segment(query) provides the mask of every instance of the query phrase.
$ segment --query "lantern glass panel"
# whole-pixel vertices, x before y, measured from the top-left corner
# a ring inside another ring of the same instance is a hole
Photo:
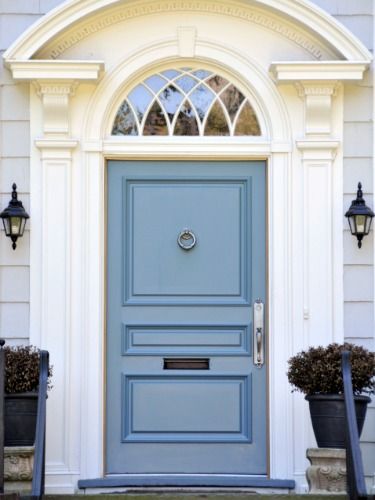
[[[365,234],[365,228],[366,216],[362,215],[357,215],[355,216],[356,222],[357,234]]]
[[[370,231],[372,219],[372,217],[368,217],[370,216],[366,217],[366,223],[365,234],[368,235]]]
[[[16,236],[20,235],[21,234],[20,229],[21,231],[21,225],[22,219],[19,217],[11,217],[9,218],[10,222],[10,225],[11,235]]]
[[[25,230],[26,220],[25,218],[22,218],[21,221],[20,236],[23,236],[24,230]]]
[[[10,236],[10,223],[9,218],[4,218],[3,221],[4,229],[7,236]]]
[[[349,223],[351,234],[354,235],[356,234],[356,227],[355,220],[355,216],[351,216],[347,218]]]

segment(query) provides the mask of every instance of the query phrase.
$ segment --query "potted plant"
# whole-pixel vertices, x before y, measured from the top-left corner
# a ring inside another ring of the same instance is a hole
[[[4,442],[5,446],[33,446],[35,439],[39,378],[39,366],[40,350],[33,346],[15,346],[17,347],[4,346],[5,364],[5,382],[4,421]],[[50,366],[49,371],[49,381],[52,374],[52,369]]]
[[[345,406],[343,392],[343,384],[341,368],[341,355],[343,351],[351,352],[352,379],[359,436],[362,430],[368,405],[370,398],[362,393],[375,394],[375,354],[362,347],[347,343],[340,344],[332,343],[325,347],[313,347],[290,358],[288,362],[289,368],[287,373],[288,379],[293,387],[293,391],[299,391],[305,394],[305,398],[309,403],[310,411],[314,433],[319,447],[330,448],[345,448]]]

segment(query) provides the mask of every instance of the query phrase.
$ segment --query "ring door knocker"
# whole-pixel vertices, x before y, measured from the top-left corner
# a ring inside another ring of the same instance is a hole
[[[177,239],[178,245],[184,250],[191,250],[196,244],[196,237],[194,233],[189,229],[183,229],[185,230],[181,231]]]

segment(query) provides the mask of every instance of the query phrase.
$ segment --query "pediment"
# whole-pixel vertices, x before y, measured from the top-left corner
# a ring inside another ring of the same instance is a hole
[[[249,38],[244,40],[244,50],[249,54],[263,50],[268,45],[288,53],[290,60],[325,61],[329,60],[356,61],[369,62],[372,56],[361,43],[337,21],[317,7],[305,0],[246,0],[238,1],[184,0],[138,1],[114,0],[71,0],[58,7],[41,19],[28,30],[3,54],[6,61],[37,59],[106,59],[103,46],[103,40],[107,40],[107,46],[110,37],[112,53],[121,50],[126,50],[127,32],[138,33],[138,43],[143,44],[143,37],[152,33],[154,37],[171,37],[175,31],[170,30],[177,15],[181,25],[197,26],[197,37],[208,40],[215,34],[210,32],[209,23],[227,26],[237,32],[236,26],[240,25],[247,31]],[[287,59],[277,53],[269,56],[274,60]],[[141,30],[142,22],[146,23],[147,31]],[[119,34],[123,35],[122,39],[118,39]],[[116,42],[120,44],[116,50]]]

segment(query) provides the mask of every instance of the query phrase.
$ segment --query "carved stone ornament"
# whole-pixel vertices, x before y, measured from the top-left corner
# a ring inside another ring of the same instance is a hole
[[[32,475],[34,456],[34,446],[21,446],[19,447],[5,447],[4,452],[4,480],[13,482],[16,481],[32,481]]]
[[[306,474],[309,487],[309,493],[320,494],[336,493],[345,494],[347,489],[346,486],[346,451],[343,449],[329,448],[308,448],[306,455],[311,464],[307,469]]]

